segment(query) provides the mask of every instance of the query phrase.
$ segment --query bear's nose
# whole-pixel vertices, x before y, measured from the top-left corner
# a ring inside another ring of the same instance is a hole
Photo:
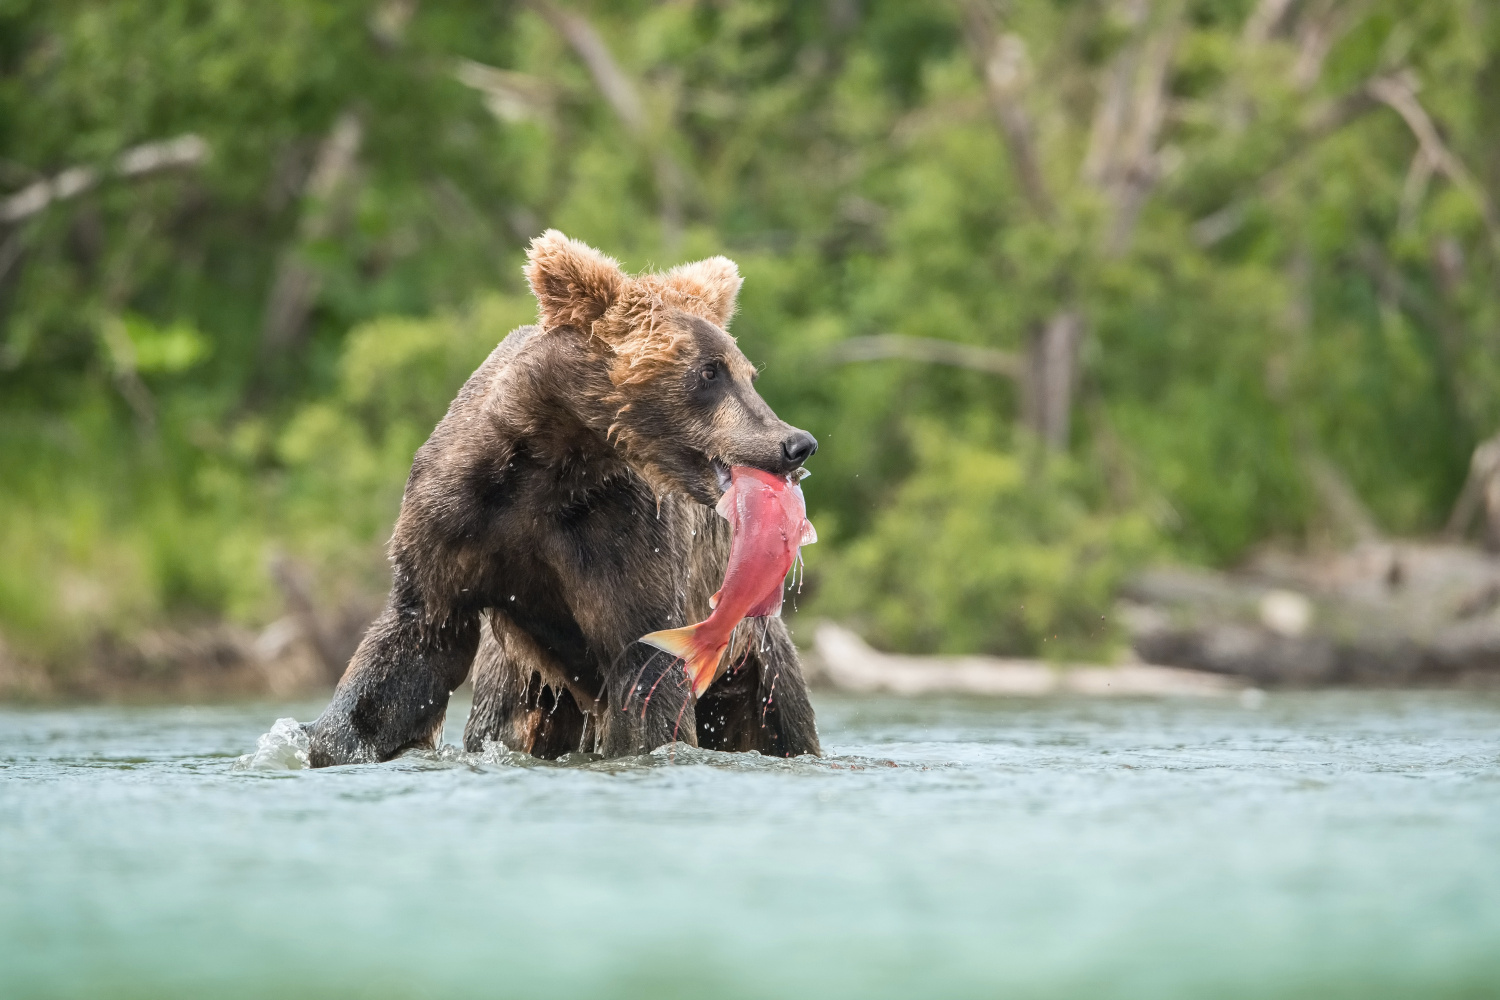
[[[782,451],[785,458],[792,467],[800,466],[817,451],[818,441],[810,434],[805,431],[798,430],[782,441]]]

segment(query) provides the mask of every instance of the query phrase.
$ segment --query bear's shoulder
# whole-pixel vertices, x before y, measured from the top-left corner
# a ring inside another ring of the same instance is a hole
[[[504,337],[463,385],[450,405],[449,415],[470,409],[481,402],[495,386],[506,370],[541,332],[541,327],[534,325],[529,325],[516,328]]]
[[[503,364],[514,357],[542,332],[542,326],[530,324],[515,329],[505,336],[487,358],[484,367],[492,363]]]

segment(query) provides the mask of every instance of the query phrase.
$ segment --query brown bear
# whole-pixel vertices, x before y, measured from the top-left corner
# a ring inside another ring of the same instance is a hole
[[[414,460],[389,549],[394,578],[386,608],[359,645],[326,711],[309,725],[312,766],[388,760],[407,748],[437,745],[450,696],[474,668],[475,703],[464,736],[470,751],[490,740],[545,758],[580,750],[615,756],[645,752],[678,739],[705,747],[789,756],[821,752],[796,649],[779,617],[743,622],[713,684],[695,704],[681,662],[636,640],[646,633],[702,620],[723,575],[730,541],[728,524],[713,511],[733,464],[791,475],[818,447],[813,436],[780,420],[752,386],[757,372],[726,332],[741,282],[736,266],[722,256],[631,278],[611,258],[551,230],[531,243],[525,275],[539,304],[539,324],[512,331],[466,383]]]

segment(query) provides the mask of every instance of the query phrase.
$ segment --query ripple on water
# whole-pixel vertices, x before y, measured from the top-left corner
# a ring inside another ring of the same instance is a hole
[[[817,698],[826,757],[787,760],[674,745],[632,758],[537,760],[494,743],[474,755],[449,744],[384,763],[309,771],[304,730],[319,705],[0,710],[0,998],[513,996],[910,998],[928,996],[1188,1000],[1204,997],[1485,997],[1500,980],[1500,698],[1440,693],[1272,694],[1262,704]],[[453,706],[447,740],[456,743],[464,706]]]

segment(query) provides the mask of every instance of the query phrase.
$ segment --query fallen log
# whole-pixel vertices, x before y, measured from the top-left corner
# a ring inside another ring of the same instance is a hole
[[[816,626],[815,651],[823,679],[839,690],[862,693],[885,692],[902,695],[951,694],[1031,697],[1062,694],[1101,696],[1203,696],[1235,693],[1245,688],[1244,682],[1229,677],[1193,670],[1147,664],[1095,665],[1062,665],[1027,659],[1012,659],[983,656],[918,656],[890,654],[871,649],[856,633],[826,621]]]
[[[1182,568],[1158,569],[1143,573],[1126,585],[1119,611],[1137,655],[1147,661],[1239,677],[1260,686],[1500,686],[1500,559],[1468,546],[1414,542],[1369,542],[1338,554],[1317,556],[1264,555],[1234,574]]]

